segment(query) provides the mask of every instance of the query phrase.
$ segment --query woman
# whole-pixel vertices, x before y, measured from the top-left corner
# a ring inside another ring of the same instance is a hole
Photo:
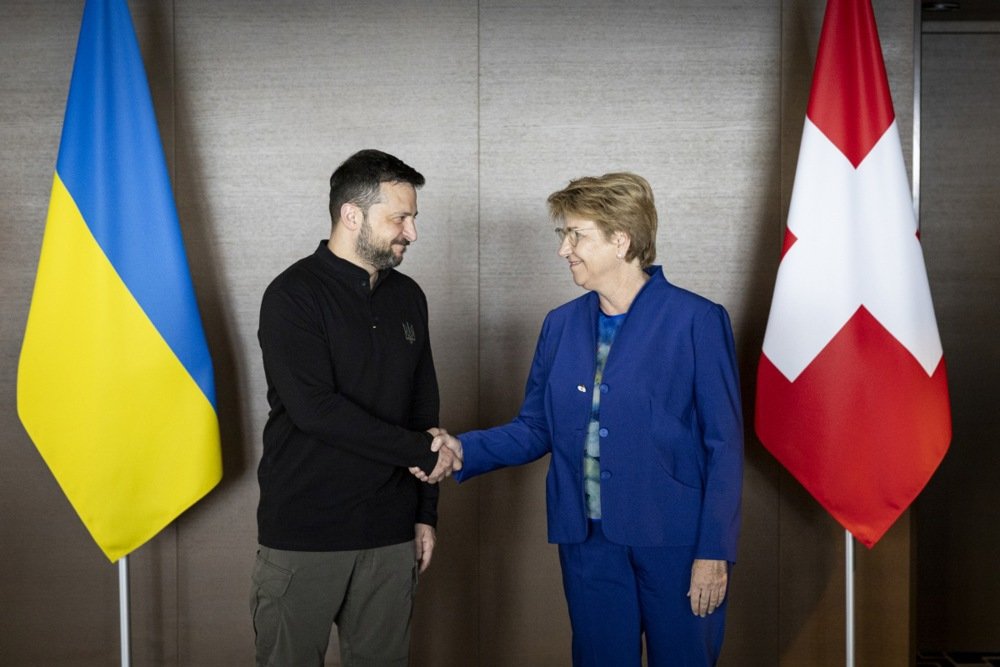
[[[549,313],[543,324],[519,416],[507,425],[447,438],[448,445],[464,454],[464,465],[456,475],[459,482],[500,467],[527,463],[551,452],[547,491],[549,541],[558,544],[564,587],[573,629],[573,665],[641,665],[641,635],[645,635],[648,665],[713,665],[722,644],[728,571],[736,556],[740,511],[743,431],[734,344],[728,317],[723,307],[668,283],[659,266],[653,266],[657,220],[650,184],[635,174],[615,173],[575,180],[547,199],[552,217],[561,223],[559,255],[567,260],[574,282],[589,292]]]

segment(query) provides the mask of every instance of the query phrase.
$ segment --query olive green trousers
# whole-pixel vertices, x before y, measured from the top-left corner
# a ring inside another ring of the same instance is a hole
[[[342,665],[346,667],[406,667],[409,652],[410,624],[418,571],[413,540],[396,545],[356,551],[314,552],[286,551],[260,546],[257,553],[250,602],[256,645],[256,664],[260,667],[322,667],[333,624],[337,626]]]

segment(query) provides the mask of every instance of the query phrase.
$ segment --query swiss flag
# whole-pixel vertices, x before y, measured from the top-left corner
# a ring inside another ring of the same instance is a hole
[[[946,453],[952,435],[945,367],[889,89],[870,0],[830,0],[826,9],[787,222],[787,229],[758,371],[755,429],[763,444],[841,524],[868,547],[873,546],[924,487]]]

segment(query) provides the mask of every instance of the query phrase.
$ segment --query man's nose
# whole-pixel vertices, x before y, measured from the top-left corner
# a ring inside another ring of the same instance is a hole
[[[403,235],[410,243],[417,241],[417,233],[415,221],[413,218],[405,218],[403,225]]]

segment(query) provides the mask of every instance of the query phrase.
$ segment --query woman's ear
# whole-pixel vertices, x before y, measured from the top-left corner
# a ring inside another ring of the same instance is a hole
[[[627,233],[620,231],[616,231],[613,240],[616,246],[618,258],[624,258],[629,249],[631,240],[629,235]]]

